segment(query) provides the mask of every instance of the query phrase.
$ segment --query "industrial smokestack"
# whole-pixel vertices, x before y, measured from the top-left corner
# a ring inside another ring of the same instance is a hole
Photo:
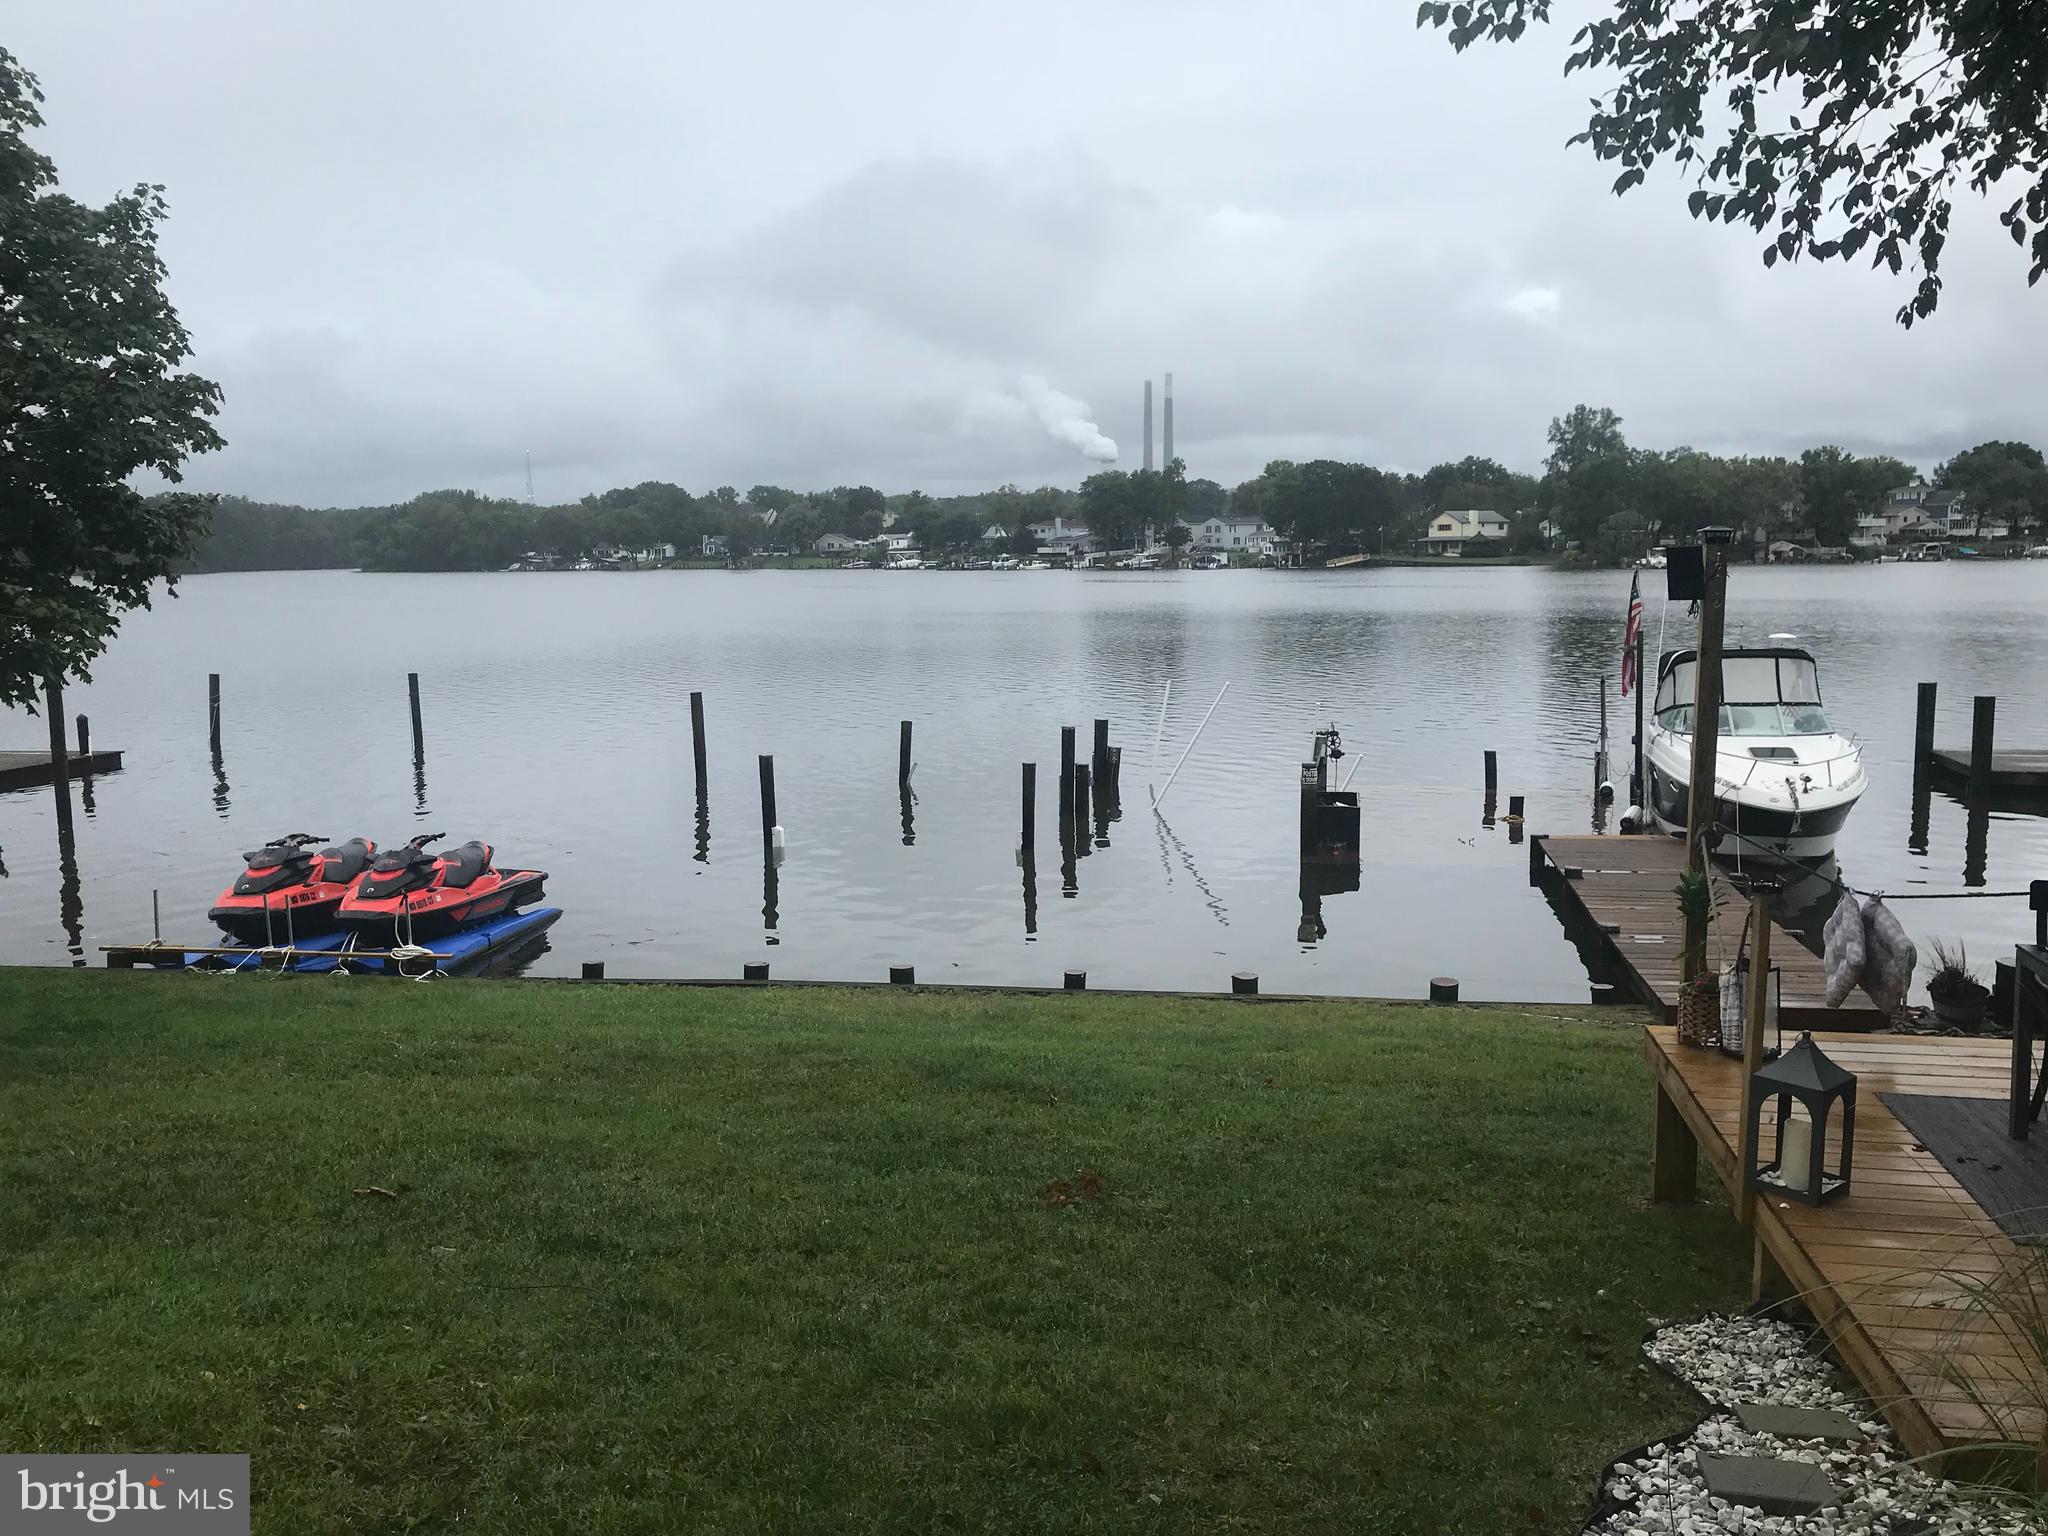
[[[1143,385],[1143,469],[1148,472],[1154,468],[1153,453],[1153,384],[1148,378]]]
[[[1173,375],[1169,372],[1164,375],[1163,425],[1163,448],[1162,469],[1169,467],[1174,459],[1173,430]]]

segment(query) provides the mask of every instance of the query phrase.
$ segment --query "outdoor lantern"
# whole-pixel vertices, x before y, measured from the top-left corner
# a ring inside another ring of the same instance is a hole
[[[1723,1054],[1740,1060],[1744,1055],[1746,1027],[1753,970],[1750,958],[1745,954],[1722,968],[1719,995],[1719,1047]],[[1760,1033],[1764,1048],[1763,1061],[1775,1061],[1782,1053],[1780,1010],[1781,971],[1772,965],[1763,974],[1763,1015]]]
[[[1747,1106],[1753,1149],[1747,1177],[1750,1188],[1817,1206],[1846,1193],[1850,1183],[1857,1078],[1830,1060],[1814,1043],[1811,1034],[1802,1034],[1796,1044],[1776,1061],[1758,1069],[1751,1077]],[[1840,1106],[1839,1167],[1831,1171],[1825,1164],[1829,1116]],[[1776,1101],[1773,1155],[1766,1162],[1763,1115],[1767,1104]]]

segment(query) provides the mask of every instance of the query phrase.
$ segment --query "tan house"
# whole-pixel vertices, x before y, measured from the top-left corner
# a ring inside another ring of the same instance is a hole
[[[1429,524],[1427,544],[1430,553],[1455,556],[1463,554],[1469,549],[1476,553],[1491,553],[1485,546],[1497,544],[1504,546],[1509,532],[1507,519],[1499,513],[1487,510],[1446,510],[1436,515]]]

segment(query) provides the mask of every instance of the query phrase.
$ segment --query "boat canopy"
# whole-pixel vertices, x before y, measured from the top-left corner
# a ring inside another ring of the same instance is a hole
[[[1739,735],[1818,734],[1829,730],[1821,705],[1817,665],[1811,654],[1797,648],[1735,649],[1724,652],[1722,731]],[[1688,730],[1695,694],[1696,650],[1681,650],[1665,655],[1654,709],[1661,718],[1676,711],[1684,720],[1667,722],[1673,729]]]

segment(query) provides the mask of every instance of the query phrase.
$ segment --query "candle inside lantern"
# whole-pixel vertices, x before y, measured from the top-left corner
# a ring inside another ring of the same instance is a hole
[[[1812,1123],[1802,1106],[1795,1102],[1791,1107],[1789,1118],[1784,1122],[1781,1133],[1781,1157],[1777,1181],[1789,1188],[1805,1188],[1809,1183]]]

